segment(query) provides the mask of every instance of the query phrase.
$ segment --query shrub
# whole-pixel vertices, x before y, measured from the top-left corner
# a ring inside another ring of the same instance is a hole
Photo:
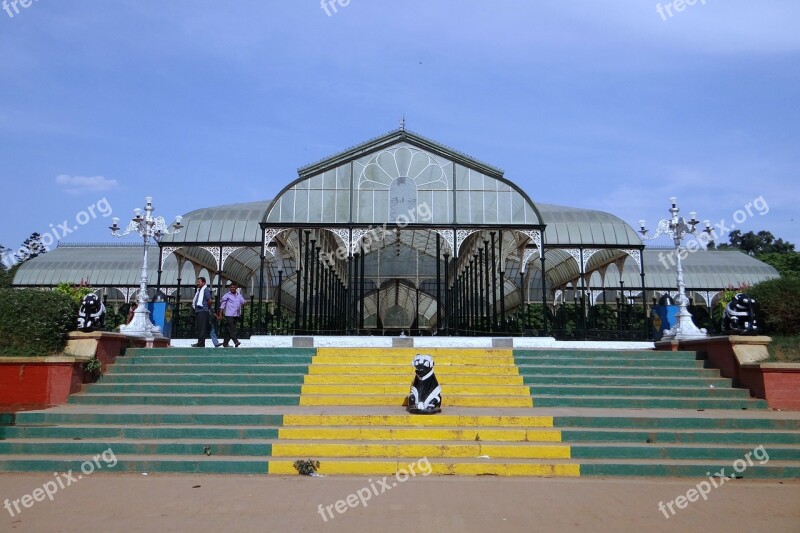
[[[4,319],[0,321],[0,354],[16,356],[41,356],[60,352],[66,344],[67,332],[76,328],[77,318],[77,306],[68,295],[52,291],[33,289],[0,289],[0,314]]]
[[[773,333],[783,335],[797,335],[800,331],[800,323],[797,319],[797,306],[800,299],[800,278],[794,277],[780,277],[780,278],[764,281],[750,288],[747,292],[757,299],[760,306],[762,323],[765,327],[766,333]]]

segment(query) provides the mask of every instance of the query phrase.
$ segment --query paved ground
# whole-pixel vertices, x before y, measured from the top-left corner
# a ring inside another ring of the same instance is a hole
[[[0,508],[0,531],[27,532],[71,532],[88,531],[119,532],[156,531],[198,532],[241,531],[406,532],[410,531],[498,533],[508,531],[610,531],[800,532],[800,482],[761,482],[733,480],[709,492],[706,502],[702,498],[680,509],[673,503],[674,515],[667,519],[663,513],[671,514],[667,504],[704,480],[581,479],[416,477],[400,483],[393,476],[385,480],[389,488],[372,478],[360,477],[313,478],[301,477],[162,475],[92,475],[70,484],[60,475],[65,488],[58,488],[51,501],[33,490],[56,478],[49,474],[0,474],[0,504],[32,494],[44,497],[12,518],[7,510]],[[663,502],[665,511],[659,511],[659,502]],[[349,495],[352,508],[346,504]],[[367,506],[359,499],[359,491]]]

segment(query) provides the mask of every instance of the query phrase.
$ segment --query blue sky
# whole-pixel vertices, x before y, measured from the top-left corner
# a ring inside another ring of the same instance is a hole
[[[33,231],[44,233],[68,220],[72,227],[82,211],[84,224],[64,238],[64,242],[109,242],[106,203],[123,221],[152,194],[157,213],[169,218],[205,206],[269,199],[296,176],[296,168],[396,128],[404,114],[409,129],[504,169],[536,201],[605,210],[635,225],[643,217],[651,228],[665,215],[669,196],[676,195],[684,210],[729,226],[735,213],[761,196],[770,209],[764,216],[754,209],[738,227],[745,231],[766,229],[800,246],[800,60],[800,3],[795,0],[699,0],[691,6],[660,16],[653,0],[423,1],[352,0],[328,16],[317,0],[148,1],[37,0],[29,7],[0,13],[0,173],[6,199],[0,226],[0,244],[15,249]],[[86,209],[94,204],[96,219]]]

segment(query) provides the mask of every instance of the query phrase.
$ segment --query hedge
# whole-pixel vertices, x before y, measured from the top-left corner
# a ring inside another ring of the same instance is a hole
[[[798,302],[800,302],[800,278],[794,277],[782,277],[758,283],[746,291],[756,299],[760,306],[760,315],[767,334],[796,335],[800,333],[800,321],[797,317],[798,313]]]
[[[48,290],[28,289],[0,289],[0,355],[11,356],[43,356],[61,352],[65,346],[68,332],[76,328],[77,318],[77,306],[67,295]]]

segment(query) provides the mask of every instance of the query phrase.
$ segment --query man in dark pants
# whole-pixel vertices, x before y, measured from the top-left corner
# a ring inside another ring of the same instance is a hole
[[[197,343],[190,345],[193,347],[205,347],[205,342],[209,324],[209,313],[211,306],[211,289],[206,284],[206,279],[200,276],[196,281],[197,290],[193,299],[193,307],[195,314],[195,325],[198,338]]]
[[[235,348],[240,345],[237,334],[237,326],[236,322],[241,314],[243,308],[246,304],[246,301],[242,295],[237,292],[238,286],[235,282],[228,282],[229,292],[224,295],[220,302],[220,310],[224,316],[227,326],[223,343],[223,347],[229,347],[229,342],[232,338]]]

